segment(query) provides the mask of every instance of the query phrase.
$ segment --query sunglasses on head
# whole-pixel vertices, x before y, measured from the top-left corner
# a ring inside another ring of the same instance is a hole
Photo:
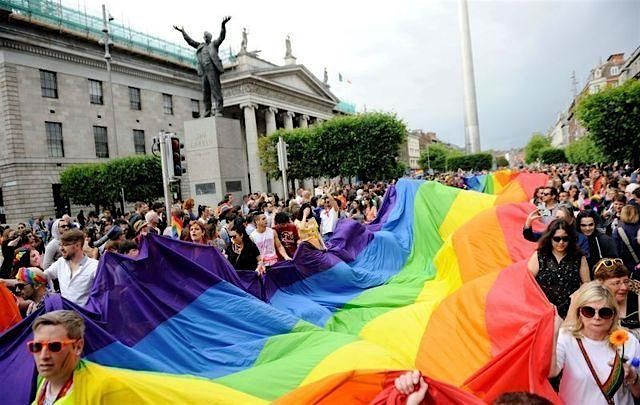
[[[621,259],[617,258],[603,258],[597,263],[594,269],[594,274],[598,273],[602,270],[607,270],[607,269],[615,267],[624,265],[624,263]]]
[[[569,241],[569,237],[563,236],[553,236],[552,239],[555,242],[567,242]]]
[[[615,312],[612,308],[604,307],[597,310],[595,308],[588,306],[582,306],[579,310],[580,314],[587,318],[593,318],[596,314],[602,319],[608,320],[614,317]]]
[[[49,341],[29,341],[27,344],[28,350],[32,353],[38,353],[42,351],[42,349],[46,346],[49,351],[55,353],[61,351],[63,346],[75,343],[77,339],[73,340]]]

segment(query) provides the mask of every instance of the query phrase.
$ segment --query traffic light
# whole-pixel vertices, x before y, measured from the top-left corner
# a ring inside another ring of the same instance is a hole
[[[185,156],[181,154],[184,147],[184,144],[179,141],[181,140],[177,137],[171,137],[171,146],[173,169],[173,175],[177,177],[182,176],[182,174],[186,173],[186,169],[183,166],[183,161],[185,160]]]

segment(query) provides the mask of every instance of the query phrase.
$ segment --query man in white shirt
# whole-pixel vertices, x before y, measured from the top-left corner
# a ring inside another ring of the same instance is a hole
[[[320,223],[320,230],[324,241],[326,242],[330,239],[333,234],[336,225],[339,218],[339,209],[338,204],[331,194],[327,194],[327,196],[324,201],[325,208],[320,212],[321,225]]]
[[[73,229],[66,232],[60,239],[60,248],[62,256],[45,271],[48,280],[58,279],[62,296],[78,305],[83,306],[87,303],[98,265],[98,261],[90,258],[83,253],[84,234],[81,230]]]

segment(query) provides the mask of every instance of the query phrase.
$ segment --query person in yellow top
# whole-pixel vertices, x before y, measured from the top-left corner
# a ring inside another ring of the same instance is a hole
[[[38,317],[33,323],[32,328],[35,338],[27,344],[29,350],[32,354],[41,380],[39,384],[35,401],[31,404],[63,404],[71,401],[66,398],[74,388],[74,371],[79,365],[84,344],[84,321],[76,312],[68,310],[59,310],[50,312]]]
[[[320,236],[318,223],[312,213],[311,205],[308,203],[304,203],[298,212],[298,215],[294,223],[298,231],[299,238],[298,243],[306,242],[316,249],[326,251],[327,249],[321,236]]]

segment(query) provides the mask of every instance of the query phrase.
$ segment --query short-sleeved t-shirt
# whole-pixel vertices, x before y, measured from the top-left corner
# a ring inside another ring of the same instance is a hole
[[[568,331],[561,329],[558,338],[556,349],[556,365],[562,372],[559,395],[565,404],[580,404],[607,405],[605,398],[598,387],[581,352],[575,337]],[[611,369],[610,364],[614,358],[615,351],[609,343],[608,339],[601,341],[595,341],[582,336],[582,343],[601,382],[605,382],[609,376]],[[633,335],[629,334],[629,338],[625,345],[625,357],[629,359],[640,357],[639,342]],[[634,404],[631,393],[623,384],[616,393],[614,398],[615,404]]]

